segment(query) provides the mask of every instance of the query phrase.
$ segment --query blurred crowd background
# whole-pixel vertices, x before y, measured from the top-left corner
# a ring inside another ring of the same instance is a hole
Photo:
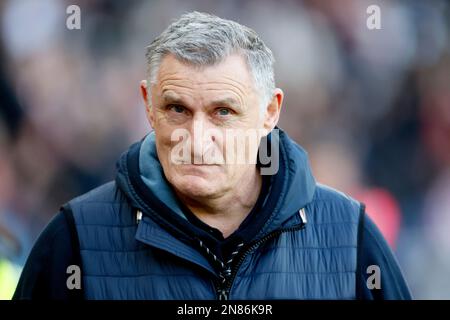
[[[450,2],[407,0],[403,1],[355,0],[286,1],[264,0],[245,1],[147,0],[116,1],[110,0],[0,0],[0,297],[10,294],[33,243],[45,225],[67,200],[114,178],[116,158],[133,142],[144,136],[149,130],[139,92],[139,81],[145,78],[145,47],[174,19],[183,13],[194,10],[207,12],[237,21],[256,30],[274,53],[277,86],[283,89],[286,96],[280,126],[308,151],[317,180],[346,192],[367,205],[367,211],[382,231],[395,252],[415,297],[419,299],[450,299],[450,139]],[[75,3],[81,8],[81,30],[66,29],[66,7]],[[381,30],[367,29],[367,6],[377,4],[381,10]]]

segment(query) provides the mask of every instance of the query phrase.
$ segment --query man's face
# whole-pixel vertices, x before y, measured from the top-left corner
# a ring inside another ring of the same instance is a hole
[[[261,113],[260,102],[252,77],[242,57],[238,55],[230,56],[217,65],[200,68],[180,62],[171,54],[163,58],[158,73],[156,83],[151,86],[151,103],[147,110],[148,119],[155,132],[157,153],[166,177],[176,190],[186,196],[197,198],[201,197],[216,198],[235,188],[255,170],[255,163],[248,159],[256,160],[257,148],[243,148],[234,147],[235,153],[244,152],[246,161],[242,162],[226,160],[226,155],[231,149],[227,150],[227,133],[253,131],[257,133],[263,129],[272,130],[271,124],[267,120],[267,112]],[[186,159],[186,149],[188,153],[188,161],[180,161],[178,156],[180,148],[184,150],[183,159]],[[143,87],[144,99],[148,97]],[[179,132],[187,134],[180,138]]]

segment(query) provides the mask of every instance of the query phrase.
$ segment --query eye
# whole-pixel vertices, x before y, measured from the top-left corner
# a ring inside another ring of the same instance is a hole
[[[219,108],[217,111],[217,113],[221,116],[226,116],[231,114],[231,110],[227,108]]]
[[[179,105],[170,105],[169,104],[168,109],[173,111],[177,113],[181,113],[185,112],[185,108],[183,106]]]

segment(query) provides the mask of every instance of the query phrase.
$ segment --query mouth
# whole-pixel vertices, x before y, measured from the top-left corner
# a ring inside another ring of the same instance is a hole
[[[184,164],[180,164],[180,166],[185,167],[192,167],[196,168],[209,167],[217,167],[221,165],[217,164],[198,164],[186,163],[182,163]]]
[[[183,164],[179,165],[179,167],[183,172],[192,174],[197,175],[211,174],[212,172],[216,172],[219,167],[220,169],[220,165],[216,164],[192,164],[186,163],[188,164]]]

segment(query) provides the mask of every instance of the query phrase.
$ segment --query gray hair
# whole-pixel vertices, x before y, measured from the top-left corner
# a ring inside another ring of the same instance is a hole
[[[255,87],[262,96],[260,100],[261,108],[265,108],[271,100],[275,86],[273,66],[274,58],[271,51],[253,30],[234,21],[223,19],[213,15],[199,12],[190,12],[183,15],[173,23],[147,47],[146,55],[147,61],[147,76],[150,83],[156,83],[157,71],[164,56],[170,53],[181,61],[200,67],[217,64],[233,53],[240,54],[244,57],[253,77]]]

